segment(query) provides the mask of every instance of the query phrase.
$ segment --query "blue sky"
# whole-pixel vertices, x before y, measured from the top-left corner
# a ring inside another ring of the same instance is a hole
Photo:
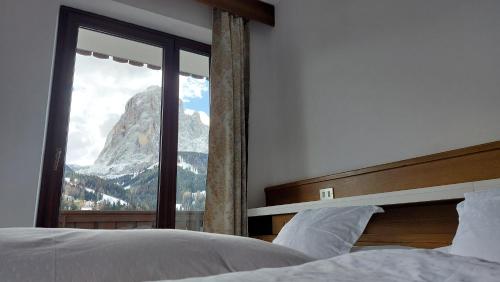
[[[180,97],[184,104],[185,108],[204,112],[209,115],[209,81],[205,79],[198,79],[181,75],[179,81]]]
[[[188,102],[184,102],[184,104],[185,108],[192,109],[196,111],[201,111],[207,113],[209,116],[209,110],[210,112],[209,105],[209,101],[210,103],[209,96],[209,84],[208,80],[205,81],[206,87],[206,89],[202,91],[202,97],[197,99],[193,99]]]

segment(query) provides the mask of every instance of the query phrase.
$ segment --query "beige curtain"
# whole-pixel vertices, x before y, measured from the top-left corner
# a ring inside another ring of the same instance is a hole
[[[213,20],[213,35],[211,57],[211,72],[210,76],[211,92],[209,148],[207,175],[207,190],[203,229],[207,232],[240,235],[247,236],[246,162],[246,148],[248,101],[248,82],[249,78],[248,63],[248,29],[244,19],[215,8]]]

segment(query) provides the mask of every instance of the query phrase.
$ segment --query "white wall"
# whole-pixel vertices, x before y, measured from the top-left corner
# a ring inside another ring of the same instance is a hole
[[[49,97],[58,12],[60,3],[160,30],[207,43],[211,41],[211,33],[207,22],[211,22],[211,9],[194,8],[185,2],[193,2],[193,0],[175,3],[168,0],[170,17],[149,11],[163,6],[163,0],[149,1],[146,6],[134,7],[109,0],[21,0],[1,0],[0,5],[0,154],[0,227],[15,226],[33,226],[39,182],[48,101]],[[193,22],[185,22],[191,12]]]
[[[31,226],[33,222],[39,177],[39,171],[43,144],[47,102],[51,77],[52,58],[57,17],[57,3],[53,1],[28,1],[2,0],[0,7],[0,58],[0,129],[0,227],[13,226]]]
[[[384,163],[492,141],[500,140],[500,11],[500,1],[488,0],[448,0],[428,1],[406,0],[315,0],[311,1],[289,0],[279,2],[276,7],[276,26],[273,30],[257,23],[251,24],[251,88],[249,140],[249,207],[264,206],[264,188],[271,185]]]

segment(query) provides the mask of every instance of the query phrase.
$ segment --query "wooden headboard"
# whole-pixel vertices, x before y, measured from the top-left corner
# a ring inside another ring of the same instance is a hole
[[[500,141],[489,143],[441,153],[340,173],[265,188],[267,206],[281,205],[319,200],[319,190],[328,187],[333,187],[335,198],[339,198],[413,189],[500,178]],[[448,200],[431,202],[389,205],[383,207],[386,213],[374,215],[357,245],[403,245],[424,248],[432,248],[449,245],[453,239],[458,223],[458,217],[456,211],[456,204],[461,200]],[[249,231],[251,236],[268,241],[273,239],[285,224],[292,218],[294,214],[278,214],[280,215],[249,217]]]

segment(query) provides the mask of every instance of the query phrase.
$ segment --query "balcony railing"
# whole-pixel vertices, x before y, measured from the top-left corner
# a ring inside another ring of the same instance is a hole
[[[100,229],[146,229],[155,227],[156,216],[156,212],[152,211],[61,211],[59,218],[59,227],[66,228]],[[201,231],[203,224],[203,211],[176,211],[176,229],[183,229]]]

